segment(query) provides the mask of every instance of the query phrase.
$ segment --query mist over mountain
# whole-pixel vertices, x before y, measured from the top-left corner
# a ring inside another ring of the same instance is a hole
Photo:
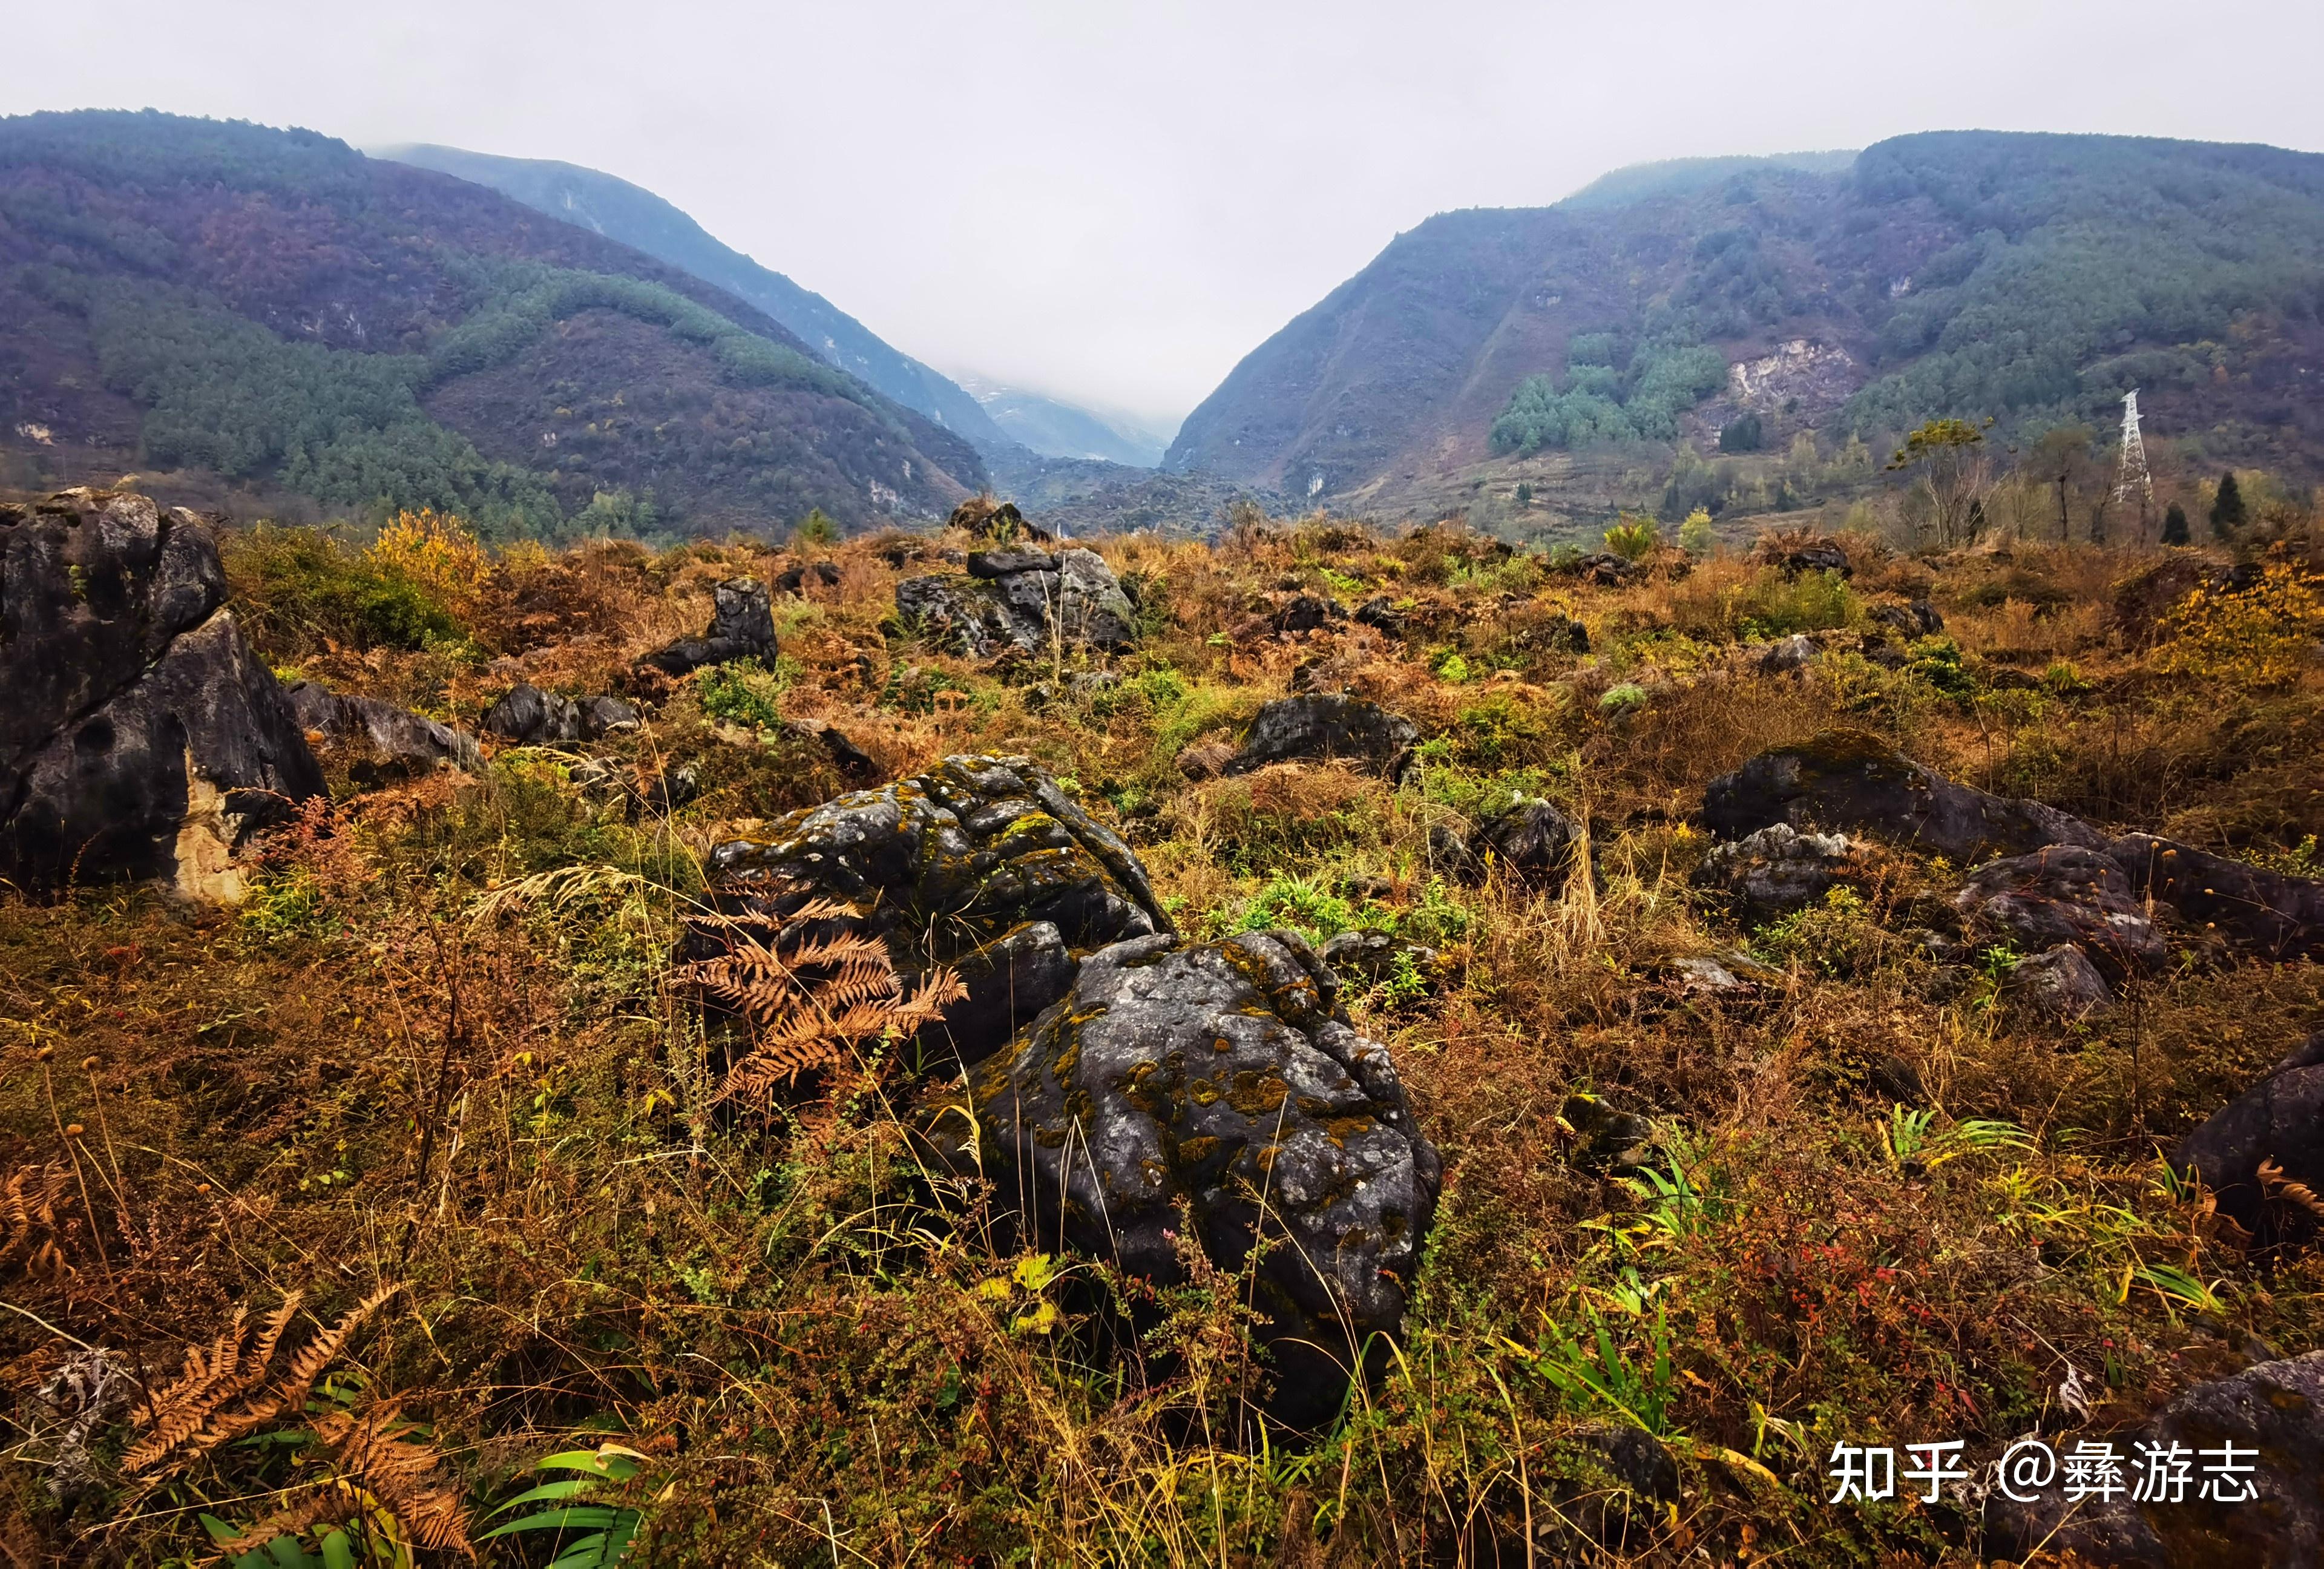
[[[820,356],[898,402],[957,431],[988,455],[1011,439],[966,391],[939,373],[894,348],[828,300],[718,241],[687,214],[656,194],[612,175],[560,162],[503,157],[432,144],[412,143],[376,148],[373,155],[451,175],[494,189],[538,210],[621,242],[734,295],[787,328]]]
[[[1876,446],[1929,416],[1995,419],[2006,439],[2066,421],[2109,422],[2125,392],[2140,388],[2150,425],[2192,463],[2270,462],[2314,474],[2324,456],[2324,409],[2314,393],[2324,351],[2324,157],[2262,146],[1969,132],[1906,135],[1849,154],[1682,162],[1618,171],[1555,207],[1443,212],[1395,239],[1370,265],[1253,351],[1185,421],[1165,465],[1355,506],[1446,505],[1489,475],[1523,465],[1548,485],[1594,467],[1634,466],[1681,442],[1705,452],[1748,416],[1749,440],[1779,450],[1803,431],[1829,448],[1856,436]]]
[[[1069,459],[1094,459],[1148,469],[1158,466],[1169,443],[1168,436],[1125,416],[1105,413],[1055,397],[966,374],[960,381],[1007,437],[1043,457]]]
[[[602,530],[699,533],[788,522],[816,506],[848,523],[939,515],[987,478],[970,442],[829,364],[756,306],[637,250],[461,179],[364,155],[327,135],[156,114],[92,111],[0,119],[0,449],[14,484],[35,485],[144,469],[196,486],[219,482],[340,512],[429,506],[462,512],[503,535]]]

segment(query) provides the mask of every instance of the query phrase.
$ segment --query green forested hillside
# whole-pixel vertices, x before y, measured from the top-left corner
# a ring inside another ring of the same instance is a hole
[[[1616,175],[1557,208],[1446,213],[1398,237],[1370,267],[1253,352],[1185,424],[1167,466],[1356,501],[1413,495],[1492,455],[1610,448],[1623,470],[1671,466],[1674,441],[1705,450],[1747,415],[1772,449],[1806,433],[1831,451],[1857,438],[1877,448],[1932,416],[1996,420],[2004,440],[2030,439],[2058,425],[2108,422],[2124,392],[2140,387],[2153,431],[2192,466],[2259,461],[2301,474],[2324,473],[2324,417],[2311,374],[2324,345],[2324,157],[2274,149],[2109,137],[1944,133],[1895,138],[1834,169],[1830,159],[1706,161]]]
[[[0,120],[0,309],[21,327],[0,342],[0,440],[47,480],[134,467],[204,473],[307,497],[337,512],[427,506],[468,512],[493,532],[556,534],[600,499],[678,532],[785,524],[814,505],[848,522],[941,512],[985,477],[967,443],[823,362],[770,318],[694,278],[477,186],[363,156],[316,134],[157,115],[96,113]]]
[[[687,214],[651,192],[603,172],[559,162],[502,157],[427,143],[382,148],[379,156],[485,185],[542,212],[622,243],[730,292],[781,323],[814,352],[886,396],[932,419],[991,455],[1011,443],[973,397],[939,373],[895,349],[833,302],[717,240]]]

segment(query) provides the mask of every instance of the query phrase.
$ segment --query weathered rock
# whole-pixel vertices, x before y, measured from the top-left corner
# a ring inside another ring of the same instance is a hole
[[[2196,1172],[2218,1200],[2219,1208],[2268,1246],[2306,1240],[2316,1235],[2321,1217],[2291,1197],[2272,1199],[2259,1168],[2269,1161],[2281,1170],[2280,1182],[2298,1183],[2324,1198],[2324,1029],[2319,1031],[2181,1141],[2174,1159],[2182,1169]]]
[[[575,700],[520,682],[493,704],[484,715],[480,725],[487,734],[518,744],[547,746],[576,743],[584,738],[582,710]]]
[[[2167,904],[2190,927],[2213,929],[2272,958],[2287,961],[2304,956],[2324,962],[2324,882],[2274,872],[2145,834],[2131,834],[2114,839],[2107,847],[2109,858],[2125,871],[2131,897]]]
[[[773,592],[792,596],[801,595],[808,586],[835,586],[840,582],[840,570],[835,563],[826,560],[790,566],[776,577],[773,583]]]
[[[1868,620],[1891,630],[1908,641],[1941,633],[1944,624],[1941,614],[1927,601],[1913,601],[1905,605],[1884,604],[1873,606],[1867,614]]]
[[[1579,1169],[1596,1174],[1633,1171],[1644,1158],[1653,1131],[1651,1122],[1637,1114],[1617,1111],[1597,1095],[1578,1092],[1569,1095],[1560,1110],[1559,1121],[1573,1140],[1568,1159]]]
[[[720,582],[714,589],[714,619],[701,638],[682,639],[641,658],[639,664],[676,678],[700,668],[751,658],[771,660],[778,651],[769,590],[753,579],[744,577]]]
[[[1136,641],[1136,613],[1108,565],[1094,553],[1079,548],[1056,552],[1035,549],[970,552],[966,576],[937,575],[906,579],[896,586],[898,615],[957,651],[984,658],[1009,645],[1028,652],[1040,652],[1061,641],[1065,647],[1126,648]]]
[[[1405,617],[1396,610],[1393,601],[1387,595],[1378,595],[1364,602],[1353,614],[1353,621],[1370,627],[1391,638],[1401,637],[1405,630]]]
[[[1051,777],[1026,759],[954,756],[926,773],[788,815],[752,837],[718,845],[710,860],[718,896],[733,910],[782,920],[819,895],[853,906],[862,928],[887,939],[901,969],[954,964],[971,984],[973,997],[945,1020],[953,1046],[964,1061],[973,1061],[999,1048],[1012,1032],[1060,997],[1072,975],[1047,961],[1048,939],[1020,928],[1047,923],[1070,956],[1129,937],[1171,930],[1141,864],[1125,843],[1062,793]],[[1007,1006],[995,1008],[988,986],[1001,989]]]
[[[2131,894],[2130,884],[2116,863],[2102,853],[2078,845],[2052,845],[2028,854],[1996,860],[1972,873],[1952,901],[1974,930],[2011,937],[2026,948],[2048,949],[2061,944],[2073,944],[2113,980],[2161,966],[2167,955],[2163,939]]]
[[[877,761],[863,751],[835,725],[820,719],[801,718],[788,721],[788,728],[798,734],[811,738],[820,744],[843,776],[859,784],[867,782],[881,772]]]
[[[1774,823],[1853,831],[1966,863],[1995,855],[2023,854],[2055,843],[2106,849],[2107,836],[2069,814],[2041,803],[1997,796],[1951,781],[1901,755],[1884,740],[1859,730],[1832,730],[1793,745],[1771,749],[1711,783],[1706,793],[1704,822],[1720,838],[1739,838]]]
[[[1370,701],[1342,695],[1313,694],[1279,698],[1264,706],[1256,715],[1240,750],[1222,771],[1233,775],[1285,761],[1342,759],[1369,765],[1391,778],[1400,779],[1408,769],[1419,733],[1411,722]]]
[[[610,734],[634,731],[640,728],[641,719],[638,709],[627,701],[613,696],[597,696],[578,699],[579,717],[583,740],[595,740]]]
[[[948,526],[982,540],[1005,544],[1023,541],[1049,542],[1055,536],[1027,520],[1014,503],[997,503],[988,496],[972,496],[959,504],[949,517]]]
[[[1277,609],[1270,619],[1271,629],[1278,635],[1305,635],[1348,618],[1348,611],[1335,601],[1311,594],[1300,594]]]
[[[1799,540],[1795,539],[1769,549],[1762,546],[1757,558],[1774,566],[1787,578],[1795,577],[1807,571],[1831,571],[1845,578],[1852,576],[1852,566],[1846,553],[1837,542],[1827,540]]]
[[[1185,947],[1162,934],[1123,942],[1088,956],[1064,1004],[1047,1012],[1018,1051],[986,1064],[973,1080],[986,1172],[1042,1242],[1116,1260],[1130,1273],[1163,1282],[1185,1278],[1174,1237],[1185,1203],[1203,1252],[1227,1271],[1242,1269],[1261,1231],[1275,1242],[1255,1267],[1254,1294],[1278,1364],[1277,1413],[1296,1424],[1323,1419],[1337,1408],[1366,1335],[1397,1333],[1441,1183],[1439,1157],[1416,1124],[1387,1050],[1352,1029],[1337,1003],[1337,979],[1295,933],[1265,931]]]
[[[0,877],[31,890],[116,880],[167,879],[189,896],[234,900],[243,889],[231,858],[251,832],[323,789],[323,778],[280,683],[252,651],[225,603],[225,579],[208,525],[183,508],[162,511],[143,494],[78,489],[25,506],[0,506],[0,678],[9,696],[0,706]]]
[[[2261,1363],[2228,1378],[2195,1385],[2138,1428],[2113,1436],[2128,1485],[2120,1496],[2067,1500],[2065,1487],[2053,1483],[2032,1503],[2017,1503],[1997,1491],[1986,1507],[1983,1548],[1987,1557],[2022,1560],[2036,1550],[2101,1569],[2309,1569],[2324,1560],[2324,1351]],[[2143,1445],[2180,1445],[2189,1471],[2181,1494],[2142,1502],[2135,1496]],[[2220,1451],[2233,1444],[2252,1491],[2223,1498],[2209,1483]]]
[[[1360,930],[1344,932],[1329,938],[1317,949],[1318,956],[1336,973],[1369,988],[1404,983],[1416,983],[1423,992],[1434,992],[1444,977],[1447,961],[1436,949],[1380,931]]]
[[[1562,653],[1582,655],[1589,652],[1591,645],[1586,626],[1579,619],[1559,613],[1511,627],[1508,634],[1511,646],[1522,651]]]
[[[313,681],[300,681],[288,688],[285,694],[301,730],[343,759],[349,776],[359,783],[372,785],[416,777],[444,765],[468,771],[478,766],[482,757],[476,740],[465,733],[373,697],[335,693]]]
[[[1624,558],[1609,552],[1600,552],[1582,556],[1568,568],[1583,582],[1600,586],[1621,586],[1640,575],[1643,568]]]
[[[1767,645],[1757,662],[1759,670],[1765,674],[1798,673],[1821,659],[1821,653],[1814,641],[1803,633],[1795,633]]]
[[[1693,884],[1724,901],[1739,918],[1762,922],[1821,902],[1832,888],[1843,886],[1863,889],[1875,876],[1868,847],[1842,835],[1803,832],[1779,821],[1737,840],[1713,845],[1692,876]]]
[[[1468,842],[1468,849],[1473,856],[1489,856],[1490,863],[1522,881],[1560,888],[1572,869],[1581,837],[1577,826],[1563,812],[1545,799],[1521,798],[1484,819]]]
[[[2044,1017],[2062,1022],[2105,1016],[2113,1011],[2113,997],[2106,976],[2080,947],[2069,941],[2019,961],[2003,987],[2003,995]]]

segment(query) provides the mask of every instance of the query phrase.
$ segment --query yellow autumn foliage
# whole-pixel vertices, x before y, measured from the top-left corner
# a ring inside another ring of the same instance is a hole
[[[2264,567],[2257,582],[2239,593],[2209,582],[2191,590],[2164,618],[2173,636],[2163,653],[2165,669],[2253,687],[2287,686],[2315,660],[2319,641],[2324,641],[2324,579],[2292,562],[2279,561]]]
[[[365,555],[380,569],[427,588],[446,604],[457,606],[473,599],[489,560],[484,548],[459,516],[429,509],[401,512],[381,532]]]

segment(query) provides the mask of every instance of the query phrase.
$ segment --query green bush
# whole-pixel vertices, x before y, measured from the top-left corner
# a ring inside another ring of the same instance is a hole
[[[456,614],[426,586],[383,568],[321,531],[263,527],[228,538],[226,556],[236,599],[261,643],[273,650],[310,649],[326,641],[362,650],[457,648],[466,645],[467,632]]]

